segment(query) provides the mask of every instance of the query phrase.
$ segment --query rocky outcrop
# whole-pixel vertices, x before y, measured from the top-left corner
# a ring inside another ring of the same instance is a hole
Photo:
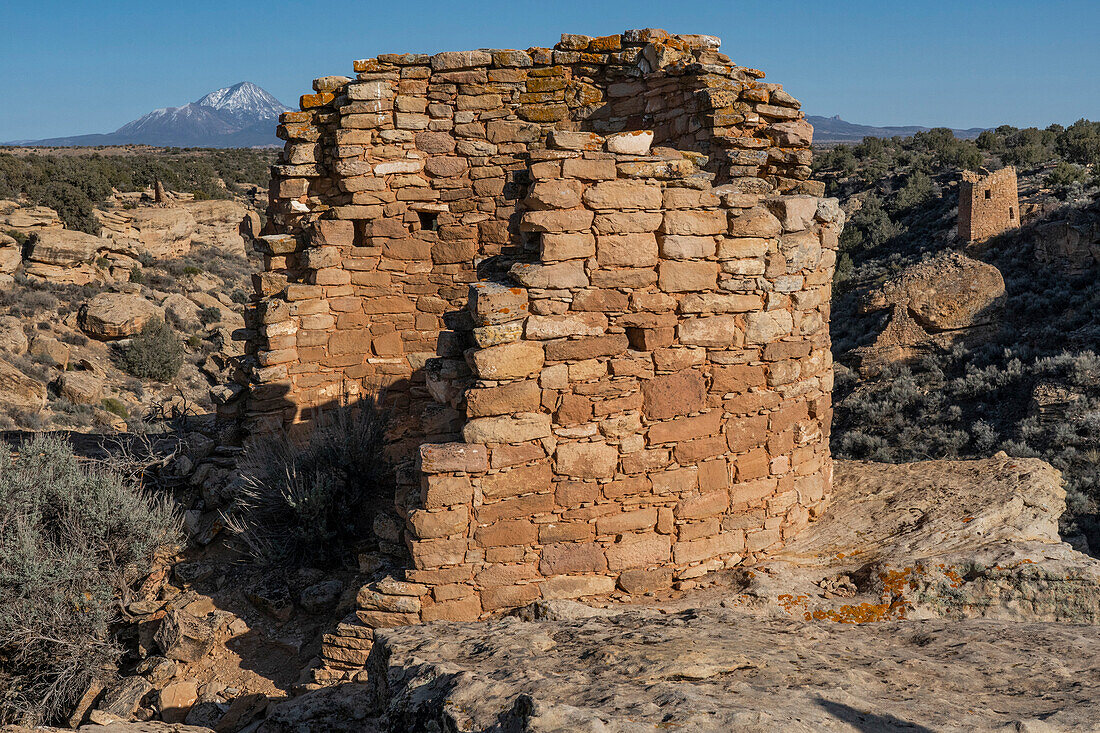
[[[196,224],[192,239],[195,245],[212,246],[245,256],[245,241],[239,229],[241,221],[250,213],[248,208],[239,202],[231,200],[208,200],[182,203],[181,207],[192,216]]]
[[[38,412],[45,405],[47,394],[46,385],[26,375],[21,371],[6,361],[0,361],[0,404],[10,407]]]
[[[276,706],[260,729],[265,733],[300,731],[419,730],[536,732],[669,730],[771,732],[932,730],[941,731],[1089,731],[1100,717],[1100,679],[1094,673],[1100,640],[1089,627],[937,620],[848,625],[765,617],[719,605],[667,613],[657,609],[624,609],[614,614],[557,612],[571,602],[548,602],[540,620],[500,619],[490,622],[409,627],[379,631],[368,684],[350,684],[318,691]]]
[[[866,375],[875,373],[886,363],[908,360],[925,350],[947,348],[963,339],[971,343],[990,337],[1003,303],[1005,288],[1003,279],[996,267],[955,252],[949,252],[910,268],[869,295],[864,305],[867,311],[889,309],[891,314],[888,323],[872,345],[858,351],[861,371]]]
[[[78,285],[85,285],[103,278],[93,263],[102,244],[102,240],[96,236],[77,231],[58,229],[46,229],[33,234],[26,249],[25,271],[28,276],[54,283],[64,283]]]
[[[109,340],[129,337],[139,332],[146,322],[152,317],[163,317],[163,312],[156,306],[139,295],[127,293],[100,293],[83,307],[80,314],[80,327],[87,335],[100,340]]]
[[[662,728],[708,731],[929,730],[1064,731],[1093,729],[1100,718],[1100,679],[1094,672],[1100,653],[1100,562],[1073,551],[1057,537],[1057,521],[1066,501],[1059,473],[1043,461],[1002,456],[984,460],[927,462],[907,465],[836,462],[834,502],[825,515],[768,562],[723,573],[687,594],[673,591],[645,603],[592,608],[570,601],[541,601],[509,617],[474,623],[431,624],[376,630],[366,671],[353,683],[323,689],[274,706],[260,730],[269,733],[300,730],[621,731]]]
[[[0,200],[0,230],[13,230],[27,234],[46,229],[60,229],[63,225],[57,212],[45,206],[34,206],[8,200]]]
[[[1042,460],[1011,458],[1002,453],[991,459],[966,461],[934,461],[895,465],[836,460],[833,474],[837,489],[832,507],[808,532],[788,545],[774,560],[737,573],[743,586],[735,602],[771,612],[850,623],[895,618],[972,618],[1100,624],[1100,562],[1075,551],[1058,536],[1058,519],[1066,508],[1060,473]]]

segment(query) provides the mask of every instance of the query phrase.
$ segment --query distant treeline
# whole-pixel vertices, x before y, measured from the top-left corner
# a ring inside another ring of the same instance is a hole
[[[232,149],[204,150],[183,148],[153,153],[114,155],[92,152],[82,155],[16,155],[0,152],[0,199],[17,199],[25,195],[33,204],[47,206],[57,211],[68,228],[93,233],[98,233],[98,224],[92,214],[92,208],[104,202],[114,189],[125,192],[143,190],[158,180],[169,190],[193,193],[197,199],[228,198],[230,193],[220,182],[230,189],[241,184],[267,185],[277,151],[265,149]]]
[[[993,164],[1010,165],[1025,169],[1053,163],[1062,164],[1056,184],[1073,182],[1062,180],[1068,177],[1085,183],[1088,177],[1087,165],[1100,174],[1100,123],[1082,119],[1067,127],[1055,124],[1044,129],[1032,128],[1020,129],[1006,125],[981,133],[976,140],[959,140],[946,128],[938,128],[909,137],[867,138],[857,145],[844,145],[816,153],[814,166],[817,171],[832,174],[832,178],[857,175],[867,184],[874,184],[901,169],[930,174],[944,168],[976,169],[993,158]]]

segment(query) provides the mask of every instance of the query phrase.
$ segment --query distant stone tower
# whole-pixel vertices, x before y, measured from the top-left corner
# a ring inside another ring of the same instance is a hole
[[[961,240],[969,242],[980,241],[1020,225],[1020,219],[1016,170],[1012,166],[990,173],[983,169],[982,174],[964,170],[960,184],[959,199],[958,230]]]

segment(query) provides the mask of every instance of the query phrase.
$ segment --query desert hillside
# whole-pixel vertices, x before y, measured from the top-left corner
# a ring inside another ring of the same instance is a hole
[[[1014,456],[1045,458],[1065,473],[1069,500],[1062,533],[1081,547],[1100,547],[1100,421],[1100,333],[1096,325],[1100,307],[1094,283],[1100,264],[1100,123],[1081,121],[1067,128],[1023,129],[999,127],[970,140],[956,140],[945,129],[818,152],[814,170],[850,215],[840,242],[832,320],[833,351],[837,364],[833,450],[837,456],[896,462],[946,457],[985,457],[1001,449]],[[1020,226],[979,244],[960,241],[956,227],[960,173],[984,167],[991,170],[1014,165],[1019,173]]]

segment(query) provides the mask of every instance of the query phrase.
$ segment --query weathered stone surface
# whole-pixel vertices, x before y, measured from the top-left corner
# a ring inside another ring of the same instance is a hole
[[[139,332],[148,320],[155,317],[163,317],[159,308],[139,295],[124,293],[102,293],[96,296],[83,307],[80,313],[80,324],[83,331],[94,338],[105,340],[129,337]]]
[[[26,375],[8,362],[0,360],[0,403],[13,407],[35,411],[40,410],[45,404],[47,396],[46,385]]]
[[[468,421],[463,428],[463,438],[468,443],[487,443],[494,444],[523,442],[546,437],[551,433],[549,414],[522,413],[514,417],[483,417]]]
[[[34,261],[64,267],[68,267],[90,262],[95,258],[97,251],[104,243],[100,238],[78,231],[59,229],[44,229],[35,232],[28,243],[27,258]]]
[[[653,131],[634,131],[609,135],[606,140],[606,145],[609,152],[632,155],[647,155],[653,142],[654,136]]]
[[[478,350],[473,353],[471,366],[475,374],[484,379],[510,379],[523,378],[536,373],[541,369],[544,361],[544,350],[537,342],[521,341]]]

